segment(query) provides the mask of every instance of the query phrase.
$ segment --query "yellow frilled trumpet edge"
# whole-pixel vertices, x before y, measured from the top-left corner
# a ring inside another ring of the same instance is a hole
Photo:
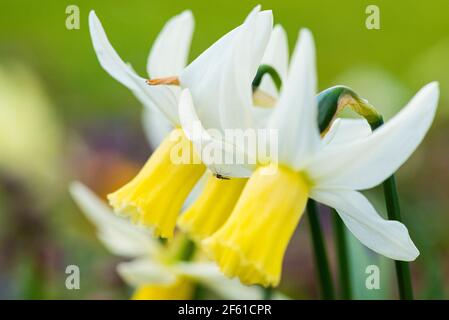
[[[201,243],[207,254],[217,262],[224,274],[230,277],[238,276],[245,285],[260,284],[264,286],[278,286],[280,279],[283,257],[289,241],[303,213],[309,194],[308,180],[300,174],[282,166],[276,167],[270,164],[271,168],[263,167],[258,168],[249,179],[231,215],[222,228]]]
[[[205,171],[205,167],[200,161],[194,151],[191,143],[185,136],[181,129],[174,129],[164,140],[151,156],[144,166],[134,179],[114,193],[108,195],[108,199],[115,212],[121,215],[129,217],[133,222],[152,228],[155,236],[159,236],[163,238],[172,238],[178,215],[185,200],[196,183]]]

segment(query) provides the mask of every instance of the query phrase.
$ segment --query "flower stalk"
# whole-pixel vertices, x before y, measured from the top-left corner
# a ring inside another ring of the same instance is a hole
[[[395,177],[396,176],[392,175],[386,180],[383,183],[384,196],[386,204],[388,218],[391,220],[396,220],[402,222],[400,211],[399,200]],[[411,278],[410,269],[409,263],[404,261],[399,261],[395,260],[395,265],[397,280],[398,284],[399,296],[401,300],[414,300]],[[370,124],[373,131],[375,130],[383,124],[383,120],[382,118],[376,123]]]
[[[347,248],[347,238],[346,234],[345,227],[342,220],[335,210],[331,209],[333,214],[334,226],[335,239],[336,249],[338,260],[338,271],[340,283],[341,298],[349,301],[352,297],[352,293],[350,277],[349,254]]]
[[[358,96],[351,88],[344,86],[334,86],[323,91],[318,94],[318,102],[319,114],[318,116],[319,128],[322,133],[327,131],[333,121],[344,109],[348,107],[364,118],[371,125],[377,125],[382,121],[382,117],[368,101]]]
[[[179,252],[179,261],[191,261],[194,256],[196,250],[196,246],[194,242],[190,239],[186,237],[183,242],[181,248]]]
[[[273,291],[274,291],[273,287],[269,287],[261,289],[263,290],[263,300],[271,300],[273,296]]]
[[[255,77],[252,83],[253,91],[257,91],[256,90],[260,85],[265,74],[269,74],[272,79],[278,91],[280,91],[282,85],[282,81],[280,76],[278,72],[277,72],[275,68],[267,64],[263,64],[259,66],[259,67]]]
[[[318,111],[318,125],[320,132],[322,135],[326,133],[330,127],[333,121],[346,105],[349,101],[355,101],[355,98],[349,99],[347,97],[352,95],[361,101],[350,88],[343,86],[336,86],[323,91],[317,96],[319,113]],[[349,255],[347,249],[345,230],[343,222],[335,210],[331,209],[334,216],[334,228],[338,265],[338,270],[341,295],[342,299],[350,299],[351,295],[351,285],[349,273]]]
[[[320,281],[322,295],[324,299],[329,300],[333,300],[335,297],[334,288],[325,247],[323,235],[320,224],[318,216],[318,212],[317,205],[315,201],[309,198],[307,205],[307,211],[315,256],[316,265],[318,269],[318,273]]]

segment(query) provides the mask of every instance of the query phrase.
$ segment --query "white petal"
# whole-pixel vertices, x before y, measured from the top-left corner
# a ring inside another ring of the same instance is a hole
[[[112,77],[130,89],[141,102],[147,107],[152,108],[156,107],[162,112],[173,125],[178,125],[177,106],[178,96],[181,90],[174,86],[150,86],[145,83],[145,79],[138,76],[131,67],[124,62],[122,60],[113,48],[110,43],[101,24],[94,11],[91,11],[89,15],[89,26],[93,45],[99,61],[104,70],[108,72]]]
[[[276,25],[273,29],[270,40],[268,44],[263,58],[262,59],[262,64],[267,64],[275,68],[280,76],[283,83],[285,82],[287,77],[288,63],[288,59],[289,55],[288,46],[287,36],[285,31],[281,25]],[[274,97],[278,97],[278,92],[276,87],[270,76],[264,76],[260,85],[260,89]]]
[[[219,103],[219,114],[221,118],[221,127],[225,129],[232,129],[237,128],[246,129],[254,126],[252,115],[252,82],[259,66],[270,37],[272,25],[272,15],[270,11],[266,11],[257,13],[253,11],[247,18],[236,36],[228,57],[224,60],[219,90],[219,97],[214,99]]]
[[[181,263],[176,265],[175,268],[178,274],[184,276],[194,279],[224,299],[234,299],[257,300],[262,298],[262,293],[260,288],[255,286],[243,286],[238,279],[228,279],[222,274],[216,264],[204,262],[205,263]]]
[[[224,299],[243,299],[252,300],[261,299],[261,292],[260,288],[254,286],[252,287],[242,285],[238,279],[228,279],[222,274],[215,263],[184,263],[175,265],[177,270],[178,270],[179,274],[194,279]]]
[[[117,255],[126,257],[149,256],[154,254],[160,249],[160,245],[154,240],[149,233],[126,220],[115,215],[110,208],[89,189],[79,182],[73,182],[70,186],[70,192],[73,198],[87,218],[96,226],[99,238],[108,249],[113,253]]]
[[[435,115],[439,93],[438,84],[434,82],[422,88],[408,104],[393,118],[366,138],[350,143],[323,149],[311,162],[308,169],[308,173],[315,183],[321,186],[331,187],[338,187],[361,190],[373,187],[381,183],[398,169],[410,156],[419,145],[430,127]]]
[[[185,66],[187,62],[190,47],[194,26],[194,19],[190,10],[186,10],[180,14],[170,19],[159,34],[154,43],[148,58],[147,69],[149,76],[153,78],[165,77],[179,75]]]
[[[228,163],[224,161],[228,156],[236,157],[244,152],[236,146],[225,141],[223,137],[212,136],[203,126],[196,113],[191,94],[188,89],[184,89],[181,94],[179,106],[179,115],[182,128],[189,140],[193,143],[194,147],[204,164],[213,172],[228,177],[249,177],[255,164],[250,166],[247,162],[242,164]],[[217,150],[217,153],[209,153],[208,150]],[[242,157],[250,159],[245,153]]]
[[[315,200],[336,209],[347,227],[363,244],[372,250],[389,258],[397,260],[408,261],[414,261],[419,254],[419,252],[410,238],[407,228],[401,223],[397,221],[391,221],[383,219],[376,211],[369,201],[359,192],[347,190],[316,189],[312,191],[311,197]]]
[[[142,121],[145,133],[150,146],[153,150],[157,148],[164,138],[172,131],[173,127],[159,111],[147,108],[143,110],[142,117]]]
[[[252,109],[252,114],[254,126],[255,127],[253,128],[262,129],[266,128],[273,113],[274,109],[275,108],[262,107],[254,106]]]
[[[157,284],[166,284],[173,283],[176,279],[176,275],[172,272],[171,272],[169,267],[167,266],[148,259],[138,259],[128,262],[124,262],[117,265],[117,270],[119,274],[124,280],[127,283],[132,286],[136,287],[144,285]]]
[[[177,111],[177,107],[181,90],[180,86],[170,85],[155,85],[151,86],[147,84],[145,79],[136,75],[131,75],[133,79],[139,87],[139,90],[133,92],[140,101],[146,101],[150,100],[152,104],[144,103],[145,106],[151,110],[156,110],[166,118],[166,121],[170,123],[173,127],[179,126],[179,119]]]
[[[111,45],[99,20],[94,11],[90,11],[89,18],[89,26],[92,42],[99,61],[102,67],[113,77],[124,85],[131,89],[138,89],[128,74],[129,66],[124,62],[116,52]]]
[[[259,66],[260,65],[266,50],[268,44],[270,40],[273,27],[273,16],[271,10],[265,10],[258,13],[255,19],[256,26],[256,30],[252,36],[251,41],[251,64],[250,73],[253,75],[250,77],[252,81],[256,74]]]
[[[223,63],[221,59],[225,54],[236,34],[238,29],[235,29],[225,35],[205,51],[184,69],[180,76],[181,87],[190,89],[195,97],[195,102],[197,106],[197,111],[202,120],[207,128],[221,128],[217,104],[217,98],[220,87],[220,77],[221,73],[220,67]]]
[[[325,145],[337,145],[351,142],[368,137],[372,132],[370,127],[367,121],[363,119],[347,119],[337,118],[332,125],[328,132],[321,141]]]
[[[206,128],[222,129],[222,125],[220,120],[219,107],[219,103],[230,108],[234,108],[233,102],[237,100],[237,107],[241,108],[242,112],[249,109],[248,102],[251,106],[251,86],[244,86],[248,79],[254,76],[263,53],[263,48],[260,53],[258,47],[263,47],[263,42],[268,41],[269,37],[266,33],[267,28],[272,22],[271,12],[259,12],[260,8],[259,6],[252,11],[243,25],[236,28],[225,35],[216,42],[185,68],[180,77],[181,85],[190,90],[194,98],[197,113]],[[226,101],[230,99],[229,103],[220,100],[223,87],[227,88],[223,82],[227,84],[235,79],[241,73],[236,67],[229,64],[237,62],[234,48],[239,48],[242,36],[237,37],[241,33],[243,26],[251,26],[251,30],[258,29],[258,31],[253,33],[251,42],[244,45],[251,45],[255,51],[252,57],[248,57],[247,52],[242,49],[238,52],[246,52],[242,58],[241,64],[245,66],[244,71],[248,66],[248,59],[251,58],[250,63],[249,70],[242,79],[237,79],[239,84],[244,84],[237,87],[238,90],[234,92],[224,92],[229,95],[237,95],[231,97],[225,96]],[[248,121],[249,115],[245,114],[238,121],[244,123]],[[255,26],[254,19],[256,20]]]
[[[296,169],[302,168],[320,145],[320,137],[317,124],[316,87],[316,81],[315,50],[312,35],[306,28],[300,32],[300,36],[292,60],[287,81],[283,86],[279,102],[275,109],[269,126],[274,129],[278,130],[279,142],[279,161]]]

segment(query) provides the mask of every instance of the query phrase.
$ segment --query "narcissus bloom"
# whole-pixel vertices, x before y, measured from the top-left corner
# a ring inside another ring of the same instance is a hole
[[[228,169],[226,163],[209,163],[209,166],[214,174],[209,177],[203,191],[196,200],[182,215],[178,221],[178,226],[183,230],[189,233],[194,239],[201,240],[211,235],[225,223],[233,209],[247,181],[247,178],[226,179],[226,173]],[[281,26],[277,25],[274,28],[267,46],[259,46],[255,48],[251,48],[246,45],[250,39],[251,28],[246,27],[246,34],[242,32],[240,36],[240,44],[235,46],[234,57],[228,64],[230,75],[235,74],[236,81],[223,82],[221,90],[217,94],[226,96],[227,92],[235,92],[236,86],[244,86],[251,87],[251,82],[256,73],[258,64],[268,64],[279,70],[281,79],[285,79],[288,66],[288,46],[285,32]],[[263,128],[273,109],[265,107],[257,106],[260,97],[258,92],[268,93],[268,97],[277,97],[277,90],[272,80],[268,77],[264,77],[259,88],[253,95],[255,106],[251,111],[254,118],[254,126]],[[247,60],[251,65],[250,76],[237,76],[239,61],[238,57],[246,57],[249,50],[253,55]],[[210,100],[209,104],[210,108],[208,117],[218,118],[219,116],[210,113],[219,109],[217,103],[230,103],[229,108],[233,108],[232,101],[221,99]],[[240,169],[244,176],[250,172],[244,164]],[[224,135],[225,125],[220,123],[219,132]],[[218,174],[224,175],[224,179],[216,176]],[[250,101],[251,95],[245,97]]]
[[[339,134],[340,143],[332,143],[336,132],[343,122],[335,123],[327,139],[322,140],[318,129],[317,118],[315,52],[312,34],[307,30],[302,30],[290,66],[287,78],[283,84],[279,99],[266,127],[278,131],[278,160],[265,159],[253,168],[252,173],[230,217],[218,231],[203,241],[204,250],[216,261],[227,276],[238,276],[243,283],[276,286],[280,280],[283,257],[289,241],[303,213],[308,197],[336,209],[347,227],[364,245],[385,256],[396,260],[413,261],[420,253],[413,243],[405,226],[397,221],[389,221],[382,218],[366,198],[358,191],[371,188],[381,183],[402,165],[422,141],[434,118],[439,94],[438,86],[435,82],[425,86],[415,96],[396,116],[371,134],[364,134],[356,139],[348,139]],[[195,100],[188,90],[183,90],[180,102],[180,115],[184,130],[199,151],[204,148],[207,135],[204,126],[200,135],[195,135],[191,130],[203,118],[195,109]],[[222,108],[217,112],[231,128],[251,128],[251,105],[245,100],[236,100],[232,109]],[[236,166],[235,170],[228,166],[228,176],[242,177],[240,167]],[[250,89],[246,87],[237,89],[241,93]],[[243,65],[239,68],[243,70],[247,67]]]
[[[187,11],[171,19],[166,25],[156,40],[148,58],[148,71],[151,77],[150,81],[140,77],[127,64],[123,62],[110,44],[100,22],[93,11],[89,15],[89,25],[94,47],[101,65],[108,73],[131,90],[146,106],[162,114],[174,129],[163,141],[136,177],[122,188],[109,195],[108,199],[116,212],[129,217],[135,222],[152,228],[156,236],[171,238],[179,212],[186,198],[205,170],[205,166],[200,162],[180,127],[178,112],[178,99],[182,87],[195,91],[202,110],[207,115],[210,100],[215,102],[215,92],[221,88],[222,79],[235,48],[240,42],[242,32],[251,36],[247,39],[253,48],[265,47],[270,35],[272,24],[271,12],[262,12],[258,6],[249,16],[243,25],[226,34],[189,65],[185,67],[193,26],[193,19],[191,13]],[[183,153],[188,152],[189,163],[181,163],[174,161],[172,157],[185,156],[176,154],[175,148]]]
[[[74,182],[70,187],[71,195],[86,216],[96,227],[98,237],[110,252],[118,256],[132,259],[131,261],[119,263],[116,270],[124,280],[135,289],[132,299],[156,300],[165,299],[192,299],[196,285],[200,284],[214,293],[225,299],[262,299],[260,289],[256,287],[249,287],[242,285],[237,279],[231,280],[226,278],[214,263],[202,261],[197,255],[192,261],[181,261],[180,254],[185,239],[181,235],[168,245],[164,245],[152,236],[145,230],[114,214],[105,203],[94,194],[90,189],[78,182]],[[278,293],[274,298],[286,298]]]

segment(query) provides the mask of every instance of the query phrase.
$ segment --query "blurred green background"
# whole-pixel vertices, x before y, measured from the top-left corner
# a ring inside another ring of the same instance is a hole
[[[287,31],[291,52],[300,27],[309,27],[315,36],[320,90],[336,84],[347,84],[376,106],[388,118],[395,114],[422,85],[434,80],[440,81],[441,97],[436,120],[423,144],[397,175],[404,221],[422,254],[412,266],[416,295],[420,298],[447,298],[449,286],[449,236],[447,232],[449,220],[449,125],[449,2],[445,0],[421,1],[333,1],[329,0],[233,1],[196,0],[184,1],[167,0],[109,1],[2,1],[0,13],[0,299],[95,298],[128,298],[129,290],[115,274],[115,265],[119,260],[108,253],[96,239],[94,230],[74,205],[67,192],[67,184],[74,179],[81,180],[102,196],[131,178],[150,153],[141,125],[142,106],[127,89],[106,74],[99,65],[91,45],[87,23],[88,12],[95,9],[115,49],[143,75],[147,56],[153,41],[167,19],[185,9],[192,9],[196,23],[190,57],[194,58],[223,34],[242,22],[248,12],[258,3],[274,12],[275,22],[282,24]],[[286,259],[281,290],[295,298],[319,298],[319,293],[308,235],[307,220],[303,219],[290,246]],[[352,258],[351,262],[356,298],[395,298],[393,263],[366,251],[351,238]],[[366,267],[369,263],[381,266],[381,290],[367,290],[364,285]],[[65,288],[65,267],[72,263],[81,268],[81,289],[70,291]],[[65,28],[66,7],[73,4],[80,8],[81,27],[78,31]],[[365,28],[366,6],[376,4],[380,10],[380,31]],[[334,248],[328,212],[323,211],[322,220],[327,232],[328,248],[334,265]],[[380,212],[385,212],[378,189],[368,193]]]

